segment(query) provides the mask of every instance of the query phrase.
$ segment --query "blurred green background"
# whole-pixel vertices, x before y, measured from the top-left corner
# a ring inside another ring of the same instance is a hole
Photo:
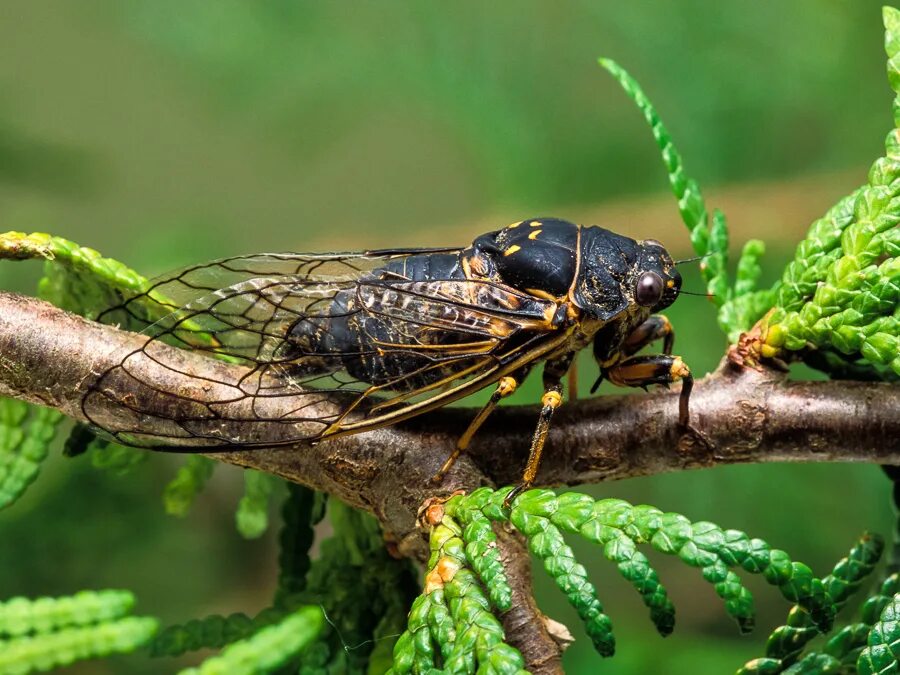
[[[646,2],[354,3],[84,0],[76,4],[6,0],[0,25],[0,230],[48,231],[98,249],[149,275],[200,260],[257,251],[350,249],[466,243],[478,234],[530,216],[553,215],[664,241],[676,256],[689,255],[689,244],[648,131],[633,105],[595,62],[600,54],[616,59],[637,77],[662,114],[711,204],[725,208],[737,246],[752,235],[767,240],[766,282],[775,278],[810,221],[862,181],[891,124],[879,2]],[[242,542],[231,523],[242,483],[239,470],[222,467],[187,520],[165,517],[159,495],[180,460],[159,455],[125,478],[94,471],[87,460],[64,460],[56,454],[26,498],[0,517],[0,596],[68,593],[81,588],[124,587],[137,591],[140,612],[177,622],[212,612],[257,611],[270,597],[276,569],[274,541]],[[644,502],[761,536],[824,575],[864,528],[891,533],[888,487],[876,466],[767,466],[734,467],[625,481],[591,488],[592,494]],[[600,665],[572,612],[541,571],[535,574],[542,608],[571,627],[578,641],[565,655],[570,673],[722,673],[763,652],[764,637],[788,609],[775,590],[749,579],[760,609],[757,634],[740,639],[711,589],[695,570],[654,557],[678,608],[678,628],[665,642],[654,633],[639,600],[594,549],[579,551],[617,628],[618,654]],[[709,303],[686,296],[669,311],[678,332],[677,349],[698,373],[713,369],[725,346]],[[175,667],[137,655],[71,669],[81,673],[159,673]],[[0,288],[32,291],[39,265],[0,265]],[[588,358],[582,382],[594,379]],[[534,384],[517,401],[533,400]],[[686,285],[701,290],[695,274]]]

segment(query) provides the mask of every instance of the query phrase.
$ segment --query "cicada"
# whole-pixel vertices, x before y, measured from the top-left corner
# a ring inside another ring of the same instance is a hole
[[[148,322],[148,341],[99,376],[83,400],[83,412],[95,426],[124,444],[197,452],[291,445],[300,446],[383,427],[435,409],[491,386],[494,392],[465,431],[435,479],[444,476],[500,401],[514,392],[535,366],[543,363],[541,408],[519,490],[534,483],[553,414],[563,401],[563,383],[578,351],[591,346],[602,379],[629,387],[681,382],[679,425],[689,430],[688,403],[693,381],[689,368],[672,352],[673,334],[670,322],[658,313],[677,299],[683,283],[672,257],[657,240],[637,241],[596,226],[581,226],[556,218],[536,218],[481,235],[465,248],[389,250],[334,254],[266,254],[228,258],[163,277],[101,318],[121,323]],[[201,379],[182,371],[179,351],[171,346],[202,350],[237,367]],[[166,383],[146,379],[147,363],[167,370]],[[662,355],[636,355],[645,345],[663,339]]]

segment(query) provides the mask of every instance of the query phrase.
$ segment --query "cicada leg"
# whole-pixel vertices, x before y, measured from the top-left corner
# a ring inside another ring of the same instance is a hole
[[[678,424],[680,429],[691,434],[707,447],[712,445],[705,435],[690,424],[689,401],[693,386],[694,380],[689,368],[679,356],[665,355],[651,355],[647,356],[633,356],[603,371],[604,376],[614,384],[627,387],[644,387],[654,384],[665,385],[679,381],[683,382],[679,398],[679,415]]]
[[[504,500],[504,505],[508,507],[517,496],[532,485],[539,469],[543,450],[549,431],[550,423],[555,410],[562,404],[562,387],[560,383],[546,389],[542,397],[542,406],[537,426],[535,430],[527,463],[523,475],[522,482],[511,490]]]
[[[570,352],[555,360],[545,363],[543,376],[544,392],[541,400],[542,406],[537,425],[534,434],[527,463],[523,475],[522,482],[510,491],[504,501],[504,505],[508,507],[521,492],[531,487],[536,477],[540,464],[543,450],[548,436],[551,420],[555,411],[562,403],[562,379],[571,366],[576,352]]]
[[[653,315],[641,324],[627,337],[622,346],[622,350],[625,356],[631,356],[656,340],[663,339],[663,354],[671,356],[674,345],[675,334],[670,321],[663,315]]]
[[[472,421],[457,442],[456,447],[439,470],[432,478],[432,482],[440,483],[460,456],[467,448],[475,434],[493,411],[501,400],[515,392],[520,382],[524,379],[527,373],[518,373],[514,376],[505,376],[500,379],[495,390],[489,400]]]
[[[568,396],[570,401],[575,401],[578,397],[578,371],[577,367],[574,367],[569,370],[567,377]]]
[[[629,357],[635,354],[648,345],[658,340],[663,339],[663,354],[671,355],[674,345],[675,334],[670,322],[664,315],[654,315],[647,319],[631,332],[622,344],[620,349],[611,354],[605,353],[597,353],[598,344],[595,344],[595,355],[601,367],[601,372],[591,388],[590,393],[595,393],[609,370],[623,357]]]
[[[665,385],[679,381],[683,382],[681,393],[679,399],[679,424],[686,427],[689,422],[689,409],[688,404],[693,385],[693,378],[688,367],[679,356],[663,355],[649,355],[647,356],[634,356],[626,359],[606,370],[604,374],[609,381],[618,386],[627,387],[645,387],[655,384]]]

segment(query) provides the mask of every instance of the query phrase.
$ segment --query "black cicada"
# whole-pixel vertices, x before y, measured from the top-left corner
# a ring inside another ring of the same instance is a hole
[[[530,485],[535,477],[551,418],[562,399],[562,382],[577,352],[591,344],[603,378],[623,387],[683,381],[679,422],[687,429],[691,374],[680,358],[671,354],[673,336],[668,319],[652,315],[670,305],[680,293],[681,278],[665,248],[655,240],[637,241],[598,227],[583,227],[558,219],[543,218],[525,221],[480,236],[467,248],[370,251],[352,254],[268,254],[231,258],[191,268],[161,279],[102,318],[122,323],[151,322],[147,343],[100,376],[83,401],[83,411],[92,423],[124,444],[203,451],[309,444],[336,436],[367,431],[427,412],[494,384],[496,388],[488,403],[475,417],[436,478],[443,476],[500,400],[512,393],[538,362],[544,362],[542,407],[521,487]],[[224,371],[242,374],[200,381],[180,371],[179,352],[164,345],[199,349],[246,367]],[[148,360],[175,375],[166,389],[143,378]],[[662,337],[665,355],[634,356],[643,346]],[[202,386],[203,396],[191,396]]]

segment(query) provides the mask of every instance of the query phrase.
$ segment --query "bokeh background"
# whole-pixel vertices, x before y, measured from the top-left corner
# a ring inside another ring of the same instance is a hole
[[[811,220],[860,183],[891,125],[878,2],[594,2],[318,3],[291,1],[101,0],[61,3],[5,0],[0,21],[0,230],[46,231],[89,245],[149,275],[198,261],[239,253],[464,244],[482,232],[531,216],[552,215],[664,241],[676,256],[689,256],[689,244],[648,130],[634,106],[596,63],[597,56],[613,57],[633,73],[656,104],[708,199],[728,214],[736,247],[750,236],[767,240],[766,281],[774,280]],[[180,460],[160,455],[124,477],[55,454],[32,491],[0,518],[0,596],[70,593],[81,588],[122,587],[137,591],[139,610],[173,622],[214,612],[258,611],[271,595],[276,565],[273,538],[243,542],[232,525],[242,483],[239,470],[222,467],[188,519],[164,516],[159,495]],[[722,468],[596,485],[590,493],[648,503],[761,536],[824,575],[864,528],[891,534],[888,486],[876,466],[771,465]],[[741,638],[697,570],[653,556],[679,610],[676,633],[664,641],[655,634],[637,597],[594,549],[578,546],[617,629],[618,654],[601,664],[560,593],[537,572],[537,595],[548,614],[569,624],[578,640],[564,658],[570,673],[722,673],[763,652],[764,637],[788,609],[776,590],[749,578],[760,611],[756,635]],[[668,312],[678,330],[677,349],[698,373],[713,369],[725,346],[708,302],[686,296]],[[175,666],[133,655],[70,670],[81,673],[158,673]],[[40,266],[6,263],[0,266],[0,288],[31,292]],[[533,382],[516,401],[529,402],[537,392]],[[589,360],[582,362],[583,382],[594,379]],[[699,278],[689,274],[687,286],[700,290]]]

